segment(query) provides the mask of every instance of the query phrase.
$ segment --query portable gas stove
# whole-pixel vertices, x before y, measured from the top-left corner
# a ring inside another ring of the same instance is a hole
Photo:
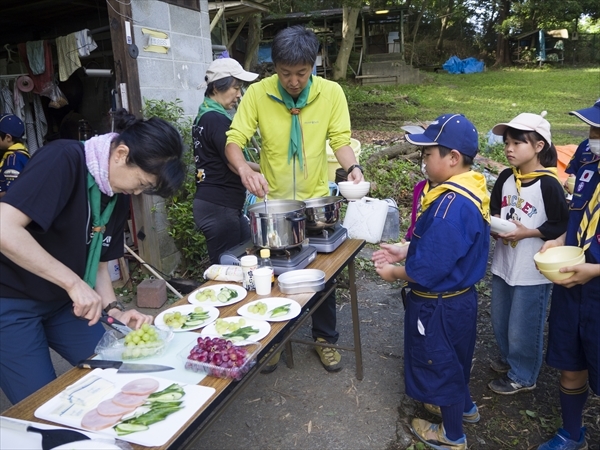
[[[347,229],[339,224],[337,224],[332,227],[316,231],[306,231],[306,235],[308,238],[310,245],[316,248],[317,252],[322,253],[330,253],[336,250],[348,237]]]
[[[271,249],[270,254],[271,261],[273,265],[275,276],[288,271],[303,269],[309,265],[316,257],[317,251],[314,246],[305,243],[300,246],[290,248],[283,250],[275,250]],[[258,256],[260,252],[260,248],[256,247],[250,240],[220,254],[219,263],[226,265],[240,265],[240,258],[246,255],[254,255]]]

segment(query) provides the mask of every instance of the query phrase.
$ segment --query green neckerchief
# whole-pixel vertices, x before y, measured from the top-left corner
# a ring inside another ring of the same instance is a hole
[[[223,114],[231,120],[231,117],[224,107],[219,103],[209,97],[205,97],[204,100],[200,106],[198,112],[198,114],[194,122],[194,125],[197,125],[200,119],[205,113],[213,111]]]
[[[306,106],[312,82],[312,75],[306,85],[295,102],[278,80],[278,90],[281,95],[286,108],[290,111],[292,120],[291,123],[291,127],[290,140],[288,154],[288,164],[294,156],[298,158],[301,170],[303,167],[303,140],[301,124],[299,119],[300,109]]]
[[[91,288],[95,287],[98,268],[100,260],[104,231],[116,204],[117,194],[110,199],[103,212],[101,212],[101,192],[93,176],[88,171],[87,178],[87,183],[88,195],[92,218],[92,230],[93,235],[88,252],[84,280]]]

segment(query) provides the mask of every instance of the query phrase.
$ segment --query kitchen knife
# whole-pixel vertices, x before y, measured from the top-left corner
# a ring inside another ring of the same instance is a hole
[[[88,359],[80,361],[77,365],[78,368],[90,369],[94,369],[98,368],[102,369],[113,368],[118,369],[117,373],[136,373],[157,372],[169,370],[173,370],[173,367],[154,364],[134,364],[126,363],[119,361]]]

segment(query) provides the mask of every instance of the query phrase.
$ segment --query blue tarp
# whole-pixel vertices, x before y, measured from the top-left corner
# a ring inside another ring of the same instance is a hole
[[[450,73],[454,74],[465,73],[465,74],[472,73],[483,72],[484,68],[484,63],[472,57],[467,58],[463,60],[455,56],[451,56],[443,65],[443,69]]]

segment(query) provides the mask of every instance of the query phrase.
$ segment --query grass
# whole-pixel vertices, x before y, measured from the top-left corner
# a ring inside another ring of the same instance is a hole
[[[569,111],[591,106],[600,96],[600,68],[562,68],[547,67],[540,69],[516,69],[490,70],[481,73],[452,75],[445,73],[425,74],[425,82],[419,85],[369,85],[365,86],[346,84],[342,85],[347,94],[354,129],[374,129],[399,131],[400,126],[407,122],[430,121],[444,113],[462,113],[476,125],[482,139],[495,124],[508,121],[521,112],[540,113],[544,110],[548,112],[547,118],[552,126],[553,140],[557,145],[578,144],[587,134],[589,127],[574,116],[568,115]]]

